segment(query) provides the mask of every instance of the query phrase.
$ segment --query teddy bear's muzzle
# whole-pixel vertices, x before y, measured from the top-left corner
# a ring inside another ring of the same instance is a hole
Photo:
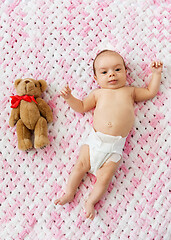
[[[25,83],[26,83],[25,87],[26,93],[31,93],[31,91],[33,91],[35,87],[33,83],[28,81],[28,82],[27,84],[27,80]]]

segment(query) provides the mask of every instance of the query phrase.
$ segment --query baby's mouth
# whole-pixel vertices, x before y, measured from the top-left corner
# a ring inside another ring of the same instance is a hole
[[[116,84],[117,82],[117,80],[111,80],[110,79],[109,84]]]

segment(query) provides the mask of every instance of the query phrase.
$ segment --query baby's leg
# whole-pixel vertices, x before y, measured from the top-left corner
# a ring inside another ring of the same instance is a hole
[[[120,163],[120,161],[116,163],[111,161],[110,162],[103,164],[103,166],[99,169],[97,170],[96,174],[97,180],[90,195],[85,204],[86,216],[86,217],[91,219],[92,220],[94,219],[95,213],[94,205],[100,200],[106,191],[111,181],[113,176],[117,169]]]
[[[55,201],[55,205],[59,204],[60,205],[64,205],[64,204],[73,200],[74,196],[79,185],[86,172],[88,172],[90,168],[90,161],[89,150],[89,146],[87,145],[83,145],[80,150],[79,158],[78,159],[76,164],[72,170],[71,174],[70,174],[66,188],[65,194],[60,198],[56,200]]]

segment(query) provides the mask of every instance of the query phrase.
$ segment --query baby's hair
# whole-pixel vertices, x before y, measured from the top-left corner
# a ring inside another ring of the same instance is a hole
[[[96,59],[102,54],[106,52],[110,52],[117,53],[118,54],[116,51],[110,50],[104,49],[106,50],[103,50],[97,54],[93,62],[93,69],[94,75],[96,75],[95,64]],[[122,58],[124,65],[125,69],[127,69],[126,65],[122,56],[119,54],[120,55],[121,59]]]

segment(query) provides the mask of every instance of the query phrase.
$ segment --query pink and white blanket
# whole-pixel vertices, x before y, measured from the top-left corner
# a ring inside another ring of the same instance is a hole
[[[170,205],[170,197],[169,192],[171,171],[170,170],[170,156],[171,152],[169,148],[171,140],[169,92],[171,63],[170,46],[170,33],[171,25],[170,18],[171,6],[168,0],[93,0],[26,0],[2,0],[0,4],[0,84],[1,88],[0,109],[0,240],[20,239],[37,240],[71,240],[98,240],[117,239],[146,240],[170,240],[170,234],[169,225],[171,217],[169,213]],[[93,79],[92,62],[98,51],[110,47],[120,53],[124,58],[128,68],[128,83],[137,86],[144,86],[149,81],[150,75],[149,66],[152,60],[158,59],[164,62],[161,86],[158,94],[153,100],[136,104],[135,109],[136,119],[134,127],[128,137],[123,155],[124,159],[105,195],[96,206],[97,213],[93,221],[85,219],[83,208],[85,198],[92,188],[96,178],[89,173],[85,176],[73,202],[64,206],[54,206],[54,200],[61,194],[73,166],[78,156],[80,143],[90,132],[92,120],[92,111],[83,115],[73,112],[59,95],[59,90],[68,82],[73,91],[74,95],[81,99],[97,86]],[[9,127],[10,101],[10,95],[16,94],[14,87],[14,79],[27,77],[47,80],[48,88],[43,97],[53,110],[54,122],[48,126],[50,145],[41,151],[33,149],[27,152],[22,152],[17,149],[16,127]]]

